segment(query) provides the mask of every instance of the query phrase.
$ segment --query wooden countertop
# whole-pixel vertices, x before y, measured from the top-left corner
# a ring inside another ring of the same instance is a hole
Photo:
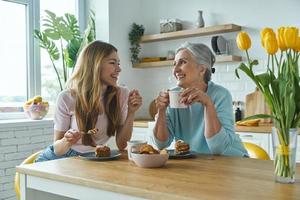
[[[105,190],[149,199],[173,199],[171,200],[197,199],[296,199],[300,197],[300,165],[297,163],[296,175],[297,179],[295,184],[279,184],[274,182],[273,177],[273,161],[258,160],[254,159],[216,156],[209,156],[199,155],[196,159],[173,160],[168,160],[166,164],[163,168],[156,168],[150,169],[137,167],[134,163],[127,160],[127,156],[123,153],[122,158],[114,161],[99,162],[83,160],[79,158],[69,158],[50,161],[19,166],[16,168],[17,172],[25,174],[83,186]]]
[[[237,132],[246,132],[263,133],[271,133],[272,131],[272,124],[259,124],[261,125],[254,127],[256,126],[235,126],[236,133]],[[133,124],[134,127],[143,128],[148,128],[148,122],[153,122],[153,120],[141,119],[143,120],[135,120]]]
[[[272,131],[273,124],[269,123],[260,123],[259,126],[237,126],[236,124],[235,129],[235,131],[238,132],[245,132],[262,133],[271,133]]]
[[[153,121],[154,120],[149,120],[146,119],[142,120],[135,120],[133,124],[133,127],[144,128],[148,128],[148,122]]]
[[[267,133],[271,134],[272,130],[273,124],[269,123],[260,123],[259,126],[239,126],[235,125],[235,131],[238,132],[243,132],[260,133]],[[135,120],[133,124],[134,127],[141,128],[148,128],[148,122],[153,122],[153,120],[149,120],[146,119],[142,120]],[[300,132],[299,130],[299,134],[300,136]]]

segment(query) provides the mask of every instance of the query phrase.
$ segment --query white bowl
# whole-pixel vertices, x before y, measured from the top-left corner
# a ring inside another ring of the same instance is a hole
[[[169,157],[169,154],[147,154],[131,153],[132,159],[134,161],[137,166],[145,168],[155,168],[164,166]]]

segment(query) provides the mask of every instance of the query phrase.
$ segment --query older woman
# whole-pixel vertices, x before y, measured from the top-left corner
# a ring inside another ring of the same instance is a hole
[[[177,140],[182,140],[190,144],[191,150],[199,153],[227,155],[232,156],[248,156],[247,152],[241,143],[241,141],[234,131],[234,126],[232,106],[232,98],[230,92],[222,86],[216,84],[211,81],[211,74],[214,72],[213,65],[215,61],[215,57],[209,48],[203,44],[197,44],[185,43],[177,50],[174,63],[173,73],[177,81],[177,87],[171,90],[182,90],[180,102],[188,105],[188,109],[178,109],[169,107],[169,96],[167,92],[161,92],[156,100],[156,104],[158,111],[153,138],[157,146],[161,149],[169,146],[175,138]]]

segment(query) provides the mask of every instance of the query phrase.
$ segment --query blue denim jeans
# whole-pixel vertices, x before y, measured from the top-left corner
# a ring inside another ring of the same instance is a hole
[[[36,159],[35,162],[40,162],[52,160],[63,158],[76,156],[80,155],[80,153],[72,149],[69,150],[66,154],[59,156],[58,156],[55,154],[53,145],[48,146]]]

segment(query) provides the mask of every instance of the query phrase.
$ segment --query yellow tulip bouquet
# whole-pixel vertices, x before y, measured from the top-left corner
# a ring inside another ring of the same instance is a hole
[[[262,93],[272,113],[271,115],[260,114],[252,116],[246,119],[265,118],[269,117],[273,118],[274,124],[276,128],[273,128],[273,144],[275,135],[278,141],[278,145],[273,145],[274,150],[275,177],[276,181],[294,183],[295,165],[297,128],[300,124],[300,87],[299,66],[298,64],[300,52],[300,40],[298,28],[292,27],[281,27],[277,30],[277,34],[270,28],[264,28],[261,32],[261,44],[268,54],[268,58],[267,69],[265,73],[255,74],[252,69],[258,64],[258,60],[251,60],[247,50],[251,47],[251,40],[249,36],[246,32],[240,32],[236,39],[237,45],[239,49],[246,52],[247,59],[247,63],[241,63],[235,71],[237,77],[239,78],[239,70],[243,71],[248,77],[250,77]],[[291,132],[295,132],[293,136],[291,136]]]

